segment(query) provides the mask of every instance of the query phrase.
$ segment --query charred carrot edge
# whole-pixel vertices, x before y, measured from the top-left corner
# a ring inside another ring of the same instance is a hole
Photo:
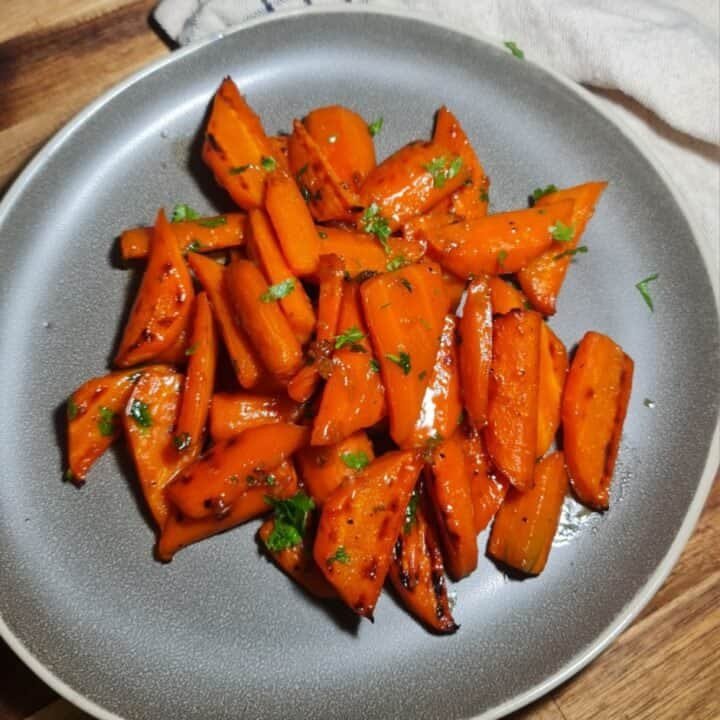
[[[562,396],[568,369],[568,357],[566,347],[549,327],[543,322],[541,329],[540,357],[538,395],[538,425],[537,456],[542,457],[549,449],[560,425],[561,417]]]

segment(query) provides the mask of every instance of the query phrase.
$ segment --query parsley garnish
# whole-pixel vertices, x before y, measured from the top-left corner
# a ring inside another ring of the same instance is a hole
[[[356,452],[345,452],[341,454],[340,458],[345,465],[349,468],[358,471],[364,469],[370,462],[370,461],[367,455],[364,451],[360,451]]]
[[[539,187],[534,189],[532,193],[531,198],[533,204],[543,197],[547,195],[551,194],[557,191],[557,187],[553,184],[549,184],[544,189]]]
[[[295,281],[291,277],[276,284],[270,286],[267,291],[261,294],[260,299],[262,303],[270,303],[282,299],[291,293],[295,288]]]
[[[174,442],[175,446],[178,451],[183,451],[189,448],[192,442],[192,438],[189,432],[185,432],[181,434],[174,437]]]
[[[348,345],[353,345],[358,343],[365,338],[365,334],[356,326],[352,326],[336,337],[334,346],[336,350],[340,349]]]
[[[275,170],[277,166],[277,162],[273,157],[269,156],[263,156],[260,162],[263,169],[269,172]]]
[[[227,219],[225,215],[221,215],[216,217],[197,221],[197,224],[203,227],[212,229],[217,227],[222,226],[227,224]]]
[[[380,372],[380,368],[378,362],[374,358],[369,361],[370,368],[372,372],[376,373]]]
[[[403,531],[406,535],[410,530],[417,520],[417,508],[419,501],[419,496],[416,490],[414,490],[406,507],[405,514],[405,518],[403,527]]]
[[[277,499],[265,495],[265,502],[273,507],[275,512],[275,521],[273,530],[265,541],[267,548],[272,552],[278,552],[300,544],[305,533],[309,513],[314,509],[315,505],[312,499],[303,492],[299,492],[289,499]]]
[[[347,565],[350,561],[350,557],[343,546],[339,546],[336,551],[332,556],[328,557],[326,561],[328,565],[332,565],[336,561]]]
[[[201,249],[202,245],[197,239],[193,238],[188,244],[185,249],[186,252],[197,252]]]
[[[171,222],[174,223],[190,220],[194,220],[200,217],[199,213],[186,204],[177,204],[173,209],[171,217]]]
[[[575,232],[573,225],[566,225],[560,221],[558,221],[548,229],[551,234],[553,239],[558,242],[565,243],[570,242],[574,237]]]
[[[118,415],[111,409],[102,405],[99,409],[99,417],[97,422],[100,433],[103,437],[109,437],[115,434],[117,423]]]
[[[403,286],[408,292],[412,293],[413,289],[412,285],[409,280],[403,277],[400,277],[400,282]]]
[[[374,137],[381,131],[383,127],[384,121],[383,117],[379,117],[379,118],[368,125],[368,129],[370,136]]]
[[[322,231],[318,231],[318,235],[320,238],[321,239],[327,239],[328,236],[326,232]]]
[[[515,41],[506,41],[503,43],[507,49],[511,52],[513,56],[520,59],[524,59],[524,53],[518,46]]]
[[[442,188],[448,179],[454,178],[459,172],[462,166],[462,159],[459,155],[450,161],[444,156],[440,156],[433,159],[428,163],[422,166],[431,174],[433,181],[434,188]]]
[[[386,253],[390,253],[390,248],[387,242],[391,232],[388,222],[380,213],[377,203],[372,203],[363,213],[361,220],[364,230],[369,233],[375,235],[382,245]]]
[[[405,352],[400,352],[397,354],[386,354],[385,357],[392,362],[398,365],[402,370],[404,375],[408,375],[411,370],[411,359],[409,354]]]
[[[589,252],[587,246],[579,246],[578,248],[572,249],[567,250],[557,255],[555,255],[553,259],[556,260],[562,259],[564,257],[571,257],[577,254]]]
[[[194,354],[197,350],[198,346],[197,342],[193,343],[193,344],[186,348],[185,353],[186,356],[190,356]]]
[[[386,269],[391,272],[399,269],[409,264],[409,261],[404,255],[400,254],[393,257],[388,261],[386,265]]]
[[[500,250],[497,254],[496,259],[497,257],[497,262],[499,267],[503,268],[508,255],[507,251],[503,250]]]
[[[131,404],[129,409],[128,414],[135,422],[139,426],[146,429],[152,426],[152,420],[149,407],[146,403],[138,399],[134,399]]]
[[[648,284],[651,282],[656,281],[659,277],[658,272],[651,275],[638,282],[635,286],[637,288],[651,312],[654,312],[654,307],[652,298],[649,291]]]
[[[479,200],[483,202],[489,202],[489,196],[487,191],[483,190],[479,192]]]
[[[67,403],[67,418],[70,420],[74,420],[78,416],[79,412],[79,408],[76,402],[75,402],[71,396]]]
[[[238,166],[232,167],[228,170],[230,175],[235,175],[243,173],[252,166],[249,164]]]

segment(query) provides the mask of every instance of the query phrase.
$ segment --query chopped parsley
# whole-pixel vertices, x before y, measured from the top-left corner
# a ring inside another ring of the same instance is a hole
[[[332,556],[328,557],[326,561],[328,565],[332,565],[335,562],[339,562],[343,564],[348,564],[350,561],[350,557],[343,546],[338,546],[337,550]]]
[[[371,359],[369,363],[371,371],[375,373],[379,373],[380,371],[380,367],[377,361],[373,358],[374,359]]]
[[[231,167],[229,170],[229,174],[232,175],[242,174],[252,166],[249,164],[239,166]]]
[[[345,452],[341,454],[340,458],[347,467],[354,470],[359,471],[365,468],[370,462],[370,460],[364,451],[359,451],[357,452]]]
[[[543,188],[539,187],[534,189],[531,196],[531,200],[533,204],[543,197],[547,195],[551,194],[557,191],[557,187],[553,184],[550,184]]]
[[[198,252],[202,247],[201,243],[194,237],[188,244],[185,249],[186,252]]]
[[[255,487],[263,485],[270,486],[275,486],[277,483],[276,477],[272,474],[268,473],[256,468],[255,472],[246,476],[246,487]]]
[[[192,438],[189,432],[185,432],[174,437],[174,445],[178,451],[183,451],[189,448],[192,443]]]
[[[185,353],[186,356],[189,356],[194,355],[198,348],[198,343],[196,342],[186,348]]]
[[[68,420],[74,420],[78,416],[79,412],[79,408],[77,404],[71,396],[67,403],[67,416]]]
[[[222,215],[212,218],[207,218],[202,220],[198,220],[197,223],[199,225],[211,229],[228,224],[227,223],[227,216]]]
[[[574,238],[575,232],[573,225],[567,225],[558,220],[557,222],[548,229],[553,239],[558,242],[565,243],[570,242]]]
[[[387,359],[396,364],[402,369],[404,375],[408,375],[411,370],[411,359],[409,354],[403,351],[396,354],[387,353],[385,356]]]
[[[101,405],[98,412],[98,418],[97,423],[100,434],[104,437],[109,437],[115,434],[117,426],[118,414],[110,408]]]
[[[481,190],[479,194],[479,200],[486,203],[489,202],[489,196],[487,191],[485,190]]]
[[[524,59],[524,53],[518,46],[515,41],[505,41],[503,44],[512,54],[515,57],[519,59]]]
[[[134,399],[131,404],[129,409],[128,414],[135,422],[139,426],[144,429],[146,429],[152,426],[152,419],[149,407],[146,403],[138,399]]]
[[[640,293],[645,302],[651,311],[654,312],[654,306],[652,298],[649,291],[648,283],[656,281],[659,277],[659,273],[655,273],[638,282],[635,286]]]
[[[328,236],[326,232],[322,231],[318,231],[318,235],[320,238],[321,239],[327,239]]]
[[[405,514],[405,518],[403,528],[403,533],[408,534],[412,527],[417,521],[417,508],[419,501],[419,495],[416,490],[414,490],[406,507]]]
[[[377,203],[372,203],[363,213],[361,220],[364,230],[368,233],[375,235],[382,245],[386,253],[390,253],[390,247],[388,243],[388,239],[391,233],[390,227],[387,220],[381,214]]]
[[[344,347],[348,345],[354,345],[365,339],[365,334],[356,326],[352,326],[336,337],[334,346],[336,350]]]
[[[267,171],[270,172],[275,170],[277,166],[277,162],[273,157],[269,156],[262,156],[260,163],[262,168]]]
[[[273,530],[265,541],[267,548],[272,552],[278,552],[296,546],[302,542],[305,532],[309,513],[314,509],[315,505],[312,499],[303,492],[298,492],[293,497],[286,499],[277,499],[265,495],[265,502],[273,507],[275,512],[275,520]]]
[[[291,277],[276,284],[270,286],[267,291],[261,294],[260,299],[262,303],[270,303],[281,299],[289,295],[295,288],[295,281]]]
[[[497,254],[496,259],[497,257],[497,263],[500,268],[503,268],[508,255],[507,251],[503,250],[500,250]]]
[[[374,137],[382,130],[384,122],[384,117],[380,117],[372,122],[368,124],[368,129],[370,136]]]
[[[554,256],[553,260],[558,260],[567,257],[572,257],[578,254],[583,254],[588,252],[587,246],[579,246],[578,248],[572,249],[567,250]]]
[[[177,204],[173,209],[171,217],[171,222],[174,223],[197,219],[201,215],[187,204]]]
[[[398,254],[393,257],[388,261],[386,265],[386,269],[391,272],[399,269],[409,264],[409,260],[402,254]]]
[[[450,161],[444,156],[440,156],[432,159],[429,163],[422,166],[430,173],[433,179],[433,184],[435,188],[443,188],[447,180],[454,178],[459,172],[462,166],[462,159],[459,155]]]
[[[400,282],[407,291],[411,293],[413,292],[413,287],[409,280],[406,279],[408,278],[401,277],[399,280]]]

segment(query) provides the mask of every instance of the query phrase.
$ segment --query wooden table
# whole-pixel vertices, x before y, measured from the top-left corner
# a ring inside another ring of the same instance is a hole
[[[616,643],[588,668],[530,708],[515,715],[515,720],[588,720],[596,718],[626,720],[695,720],[720,718],[720,483],[716,482],[698,526],[673,573],[644,612]],[[4,0],[0,28],[0,195],[39,146],[76,112],[110,86],[148,62],[169,53],[172,47],[162,40],[148,18],[155,0]],[[20,720],[52,701],[56,697],[20,663],[0,641],[0,720]],[[59,708],[57,717],[83,717]]]

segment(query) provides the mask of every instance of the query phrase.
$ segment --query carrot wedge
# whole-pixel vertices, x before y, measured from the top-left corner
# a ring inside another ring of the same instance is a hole
[[[393,546],[401,529],[410,496],[420,471],[421,465],[415,453],[398,451],[386,454],[372,462],[360,475],[337,488],[327,499],[322,509],[313,552],[315,560],[327,579],[344,602],[357,614],[371,618],[391,563]]]
[[[382,247],[375,237],[370,234],[339,228],[317,226],[320,242],[320,251],[321,255],[335,254],[339,257],[348,273],[353,277],[364,271],[381,272],[385,271],[388,259]]]
[[[205,253],[242,245],[244,241],[246,215],[239,213],[228,213],[223,215],[197,218],[197,219],[170,223],[170,228],[176,239],[180,253],[195,252]],[[124,261],[147,258],[154,228],[140,227],[126,230],[120,235],[120,248],[121,256]]]
[[[493,351],[488,396],[488,422],[484,430],[484,438],[487,450],[496,468],[506,476],[512,484],[520,490],[528,489],[532,484],[537,444],[538,398],[541,328],[542,320],[540,315],[532,311],[513,311],[509,314],[495,318],[493,330]]]
[[[299,417],[300,409],[296,403],[283,396],[261,395],[246,393],[216,393],[212,399],[210,411],[210,434],[214,442],[227,440],[251,428],[276,423],[296,421]]]
[[[357,284],[346,280],[344,285],[341,309],[329,378],[324,387],[317,414],[314,420],[311,445],[332,445],[360,430],[376,424],[386,414],[385,392],[375,363],[362,314]]]
[[[477,567],[478,553],[470,479],[460,434],[458,432],[435,447],[425,479],[431,506],[434,510],[448,574],[453,580],[458,580],[470,574]]]
[[[246,483],[227,514],[220,517],[214,516],[202,519],[189,518],[171,504],[167,520],[161,532],[156,549],[157,557],[163,561],[170,561],[176,553],[184,547],[235,527],[250,520],[270,512],[271,508],[265,497],[281,499],[290,497],[296,493],[298,488],[297,475],[291,461],[285,461],[262,476],[252,475],[256,482]],[[266,482],[268,478],[272,479],[271,483]]]
[[[123,423],[130,450],[136,467],[140,485],[148,507],[159,529],[163,527],[167,518],[168,510],[164,490],[179,470],[182,462],[173,442],[173,434],[180,404],[183,377],[171,368],[157,368],[143,372],[135,385],[129,398],[123,417]]]
[[[214,322],[208,296],[204,291],[196,296],[192,333],[189,346],[186,351],[188,360],[179,412],[175,429],[175,445],[187,463],[192,461],[199,455],[202,448],[207,419],[214,385],[217,356],[217,340]]]
[[[609,490],[632,386],[633,360],[609,337],[596,332],[588,332],[581,341],[573,359],[567,377],[562,405],[563,438],[567,464],[573,488],[582,502],[596,509],[607,509],[609,505]]]
[[[412,441],[413,432],[420,413],[423,399],[434,365],[448,303],[438,266],[432,263],[417,263],[396,271],[376,276],[362,284],[361,289],[364,311],[373,345],[376,351],[387,396],[391,437],[401,447]]]
[[[489,276],[488,281],[490,288],[493,315],[506,314],[514,310],[522,310],[527,308],[525,299],[520,291],[515,288],[512,284],[498,276]]]
[[[553,241],[551,228],[559,221],[566,224],[570,222],[573,205],[572,200],[565,200],[546,207],[538,207],[525,210],[518,210],[490,215],[441,227],[429,228],[419,233],[421,239],[427,242],[429,254],[446,269],[463,278],[484,273],[496,275],[515,272],[525,266],[551,246]]]
[[[511,487],[493,523],[488,549],[489,556],[525,574],[538,575],[544,569],[558,525],[564,500],[568,490],[568,480],[562,453],[556,452],[541,460],[535,468],[533,487],[523,492]]]
[[[189,264],[203,288],[207,292],[212,309],[239,383],[243,388],[250,388],[257,384],[261,376],[262,368],[245,334],[238,324],[225,285],[225,268],[212,260],[192,253],[188,258]]]
[[[167,489],[167,497],[180,512],[188,518],[201,519],[214,516],[222,517],[229,512],[237,498],[256,485],[273,485],[267,481],[272,470],[307,443],[309,429],[291,424],[275,424],[249,429],[240,435],[216,445],[183,471]]]
[[[455,622],[450,609],[442,553],[433,527],[428,518],[427,501],[424,494],[416,490],[409,503],[403,527],[393,548],[393,559],[389,569],[388,578],[408,611],[429,628],[437,632],[446,634],[455,632],[459,627]]]
[[[538,414],[537,457],[542,457],[550,447],[560,425],[562,397],[568,369],[568,357],[566,348],[557,336],[544,322],[541,327],[539,378],[538,395]]]
[[[115,366],[127,367],[150,361],[173,344],[186,325],[194,294],[192,281],[164,212],[160,209],[156,219],[148,262],[114,361]]]
[[[569,200],[573,201],[573,211],[569,222],[573,230],[573,236],[569,242],[555,242],[552,246],[521,269],[518,274],[518,282],[534,307],[545,315],[554,314],[558,296],[571,261],[572,257],[564,252],[576,248],[588,222],[592,216],[601,195],[607,186],[607,182],[593,182],[557,191],[543,197],[535,203],[535,207],[551,212],[554,205]]]
[[[472,426],[479,430],[487,423],[488,391],[492,351],[493,324],[490,286],[486,278],[481,276],[472,280],[468,286],[463,313],[458,323],[460,380],[464,399],[464,404]]]

